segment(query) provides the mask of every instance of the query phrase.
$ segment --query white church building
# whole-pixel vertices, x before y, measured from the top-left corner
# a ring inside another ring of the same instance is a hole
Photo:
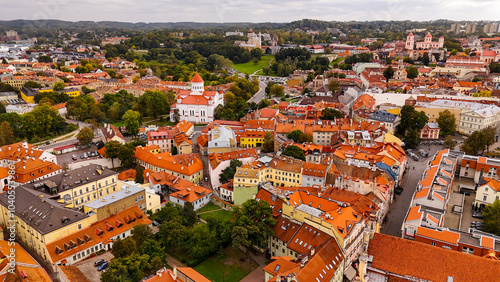
[[[224,105],[224,93],[217,91],[205,91],[204,86],[204,81],[197,72],[191,81],[191,90],[181,90],[177,97],[176,103],[171,106],[170,115],[171,121],[174,121],[174,113],[175,109],[179,109],[179,114],[180,120],[185,120],[196,124],[203,123],[211,123],[214,119],[214,110],[219,105]]]

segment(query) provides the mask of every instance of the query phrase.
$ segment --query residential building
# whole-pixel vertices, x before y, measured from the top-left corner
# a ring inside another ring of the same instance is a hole
[[[173,127],[176,128],[180,130],[186,134],[187,136],[191,136],[194,132],[194,124],[191,122],[184,120],[182,120]]]
[[[402,237],[408,239],[414,239],[418,226],[433,228],[442,227],[444,223],[444,218],[448,210],[448,204],[453,185],[458,159],[460,155],[449,150],[440,150],[429,161],[421,179],[418,184],[413,196],[410,206],[402,226]]]
[[[475,183],[479,183],[482,178],[487,178],[497,180],[499,180],[500,164],[500,160],[492,158],[482,157],[478,156],[464,155],[461,160],[460,173],[460,177],[463,177],[473,179]]]
[[[161,152],[172,152],[172,148],[176,146],[178,153],[183,154],[192,154],[192,142],[189,138],[186,133],[177,128],[173,129],[162,130],[154,131],[149,131],[147,134],[148,141],[147,146],[156,145],[160,147]]]
[[[211,187],[215,190],[223,184],[226,183],[220,183],[219,177],[223,170],[229,167],[230,163],[232,159],[236,159],[240,161],[244,164],[250,163],[258,159],[258,155],[254,148],[250,148],[224,153],[213,153],[208,156],[209,166],[208,172],[210,177]]]
[[[204,282],[209,282],[211,281],[192,268],[188,267],[178,267],[174,266],[172,270],[168,269],[165,267],[157,271],[155,276],[151,277],[142,281],[146,282]]]
[[[462,281],[494,281],[498,279],[498,273],[500,270],[500,262],[495,259],[489,259],[462,253],[414,241],[406,240],[400,238],[379,233],[375,233],[372,240],[370,240],[366,255],[360,257],[359,274],[359,278],[365,281]]]
[[[177,155],[172,156],[169,152],[154,154],[148,151],[146,146],[146,148],[140,146],[136,147],[134,158],[135,157],[139,164],[145,168],[156,172],[163,171],[194,183],[198,183],[202,180],[203,172],[203,165],[197,154]]]
[[[319,186],[320,187],[324,187],[326,182],[326,178],[328,166],[323,164],[316,164],[305,162],[303,167],[302,174],[302,186],[309,187]]]
[[[97,220],[102,220],[116,214],[120,211],[134,206],[138,206],[144,214],[149,210],[154,212],[160,209],[160,195],[157,195],[154,190],[150,189],[150,188],[127,184],[122,186],[120,191],[117,191],[94,201],[88,202],[83,205],[83,211],[86,213],[93,213],[97,214]]]
[[[46,195],[45,197],[57,199],[62,203],[71,207],[81,208],[84,204],[101,198],[107,195],[115,192],[121,190],[121,185],[118,181],[118,173],[99,165],[92,164],[68,171],[31,183],[23,185],[25,187]]]
[[[90,282],[83,273],[77,266],[70,265],[66,266],[60,265],[56,265],[56,269],[55,271],[59,276],[60,281],[63,282]]]
[[[275,260],[264,267],[265,282],[270,280],[277,281],[282,281],[282,277],[291,281],[321,281],[342,282],[344,279],[344,257],[338,245],[333,238],[330,237],[325,241],[319,239],[321,232],[313,227],[304,224],[296,236],[290,241],[289,245],[295,249],[301,249],[306,255],[300,259],[294,259],[289,256],[281,256],[277,257],[273,256]],[[289,228],[285,225],[281,225],[285,229]],[[316,244],[321,241],[324,244]],[[311,252],[311,246],[315,247]]]
[[[116,141],[122,144],[123,144],[127,143],[123,135],[119,129],[115,126],[111,124],[105,124],[103,128],[101,130],[103,134],[102,136],[103,138],[103,142],[108,143],[106,142],[112,141]]]
[[[400,118],[398,115],[389,113],[385,110],[381,110],[376,112],[372,114],[368,120],[369,121],[371,120],[383,123],[385,127],[389,133],[394,134],[397,126],[400,124]]]
[[[266,132],[264,131],[257,131],[249,130],[240,134],[240,147],[246,148],[251,147],[260,147],[263,145]]]
[[[219,105],[224,105],[224,97],[222,92],[216,91],[206,91],[204,88],[204,82],[197,72],[191,81],[191,90],[181,90],[177,96],[176,103],[171,106],[170,115],[172,122],[175,110],[177,109],[181,120],[185,120],[196,124],[203,123],[211,123],[214,119],[214,110]]]
[[[184,206],[185,202],[190,202],[193,206],[195,210],[197,210],[207,204],[211,199],[212,191],[203,187],[163,171],[158,172],[146,171],[146,178],[148,179],[152,189],[153,189],[158,193],[166,193],[171,202]]]
[[[146,215],[136,206],[134,206],[121,211],[109,217],[94,223],[92,225],[72,233],[46,244],[46,248],[49,255],[51,265],[55,268],[56,265],[72,265],[89,257],[101,250],[111,250],[114,241],[118,239],[124,239],[132,235],[133,228],[138,225],[142,224],[151,226],[152,221],[148,219]]]
[[[500,237],[484,232],[476,230],[472,230],[472,232],[467,232],[445,228],[430,228],[419,226],[415,235],[415,241],[442,248],[470,254],[481,257],[489,257],[498,258],[500,255]]]
[[[439,123],[432,122],[434,123],[428,123],[421,129],[420,134],[420,139],[427,140],[439,139],[440,128],[438,124]]]
[[[41,151],[36,147],[24,141],[0,147],[0,167],[7,168],[14,165],[14,171],[15,173],[12,180],[18,184],[32,183],[41,179],[53,176],[62,172],[62,168],[57,163],[56,156],[45,151]]]
[[[211,130],[208,136],[208,153],[220,153],[229,152],[235,150],[237,146],[237,141],[236,136],[234,132],[230,127],[226,126],[218,126]]]
[[[232,203],[234,202],[234,179],[230,179],[228,183],[223,184],[219,186],[218,191],[220,198],[225,201]]]
[[[15,188],[16,199],[23,199],[16,201],[14,210],[9,210],[10,201],[7,193],[0,194],[0,224],[5,231],[8,226],[15,226],[15,239],[23,242],[25,246],[35,253],[46,262],[51,263],[50,258],[50,254],[45,246],[64,237],[91,226],[96,220],[96,215],[88,215],[78,209],[64,207],[56,200],[45,197],[43,193],[21,186]]]
[[[496,179],[483,178],[484,184],[478,186],[476,192],[476,196],[475,200],[473,204],[476,207],[480,209],[484,208],[485,206],[493,204],[495,201],[500,199],[500,182]]]

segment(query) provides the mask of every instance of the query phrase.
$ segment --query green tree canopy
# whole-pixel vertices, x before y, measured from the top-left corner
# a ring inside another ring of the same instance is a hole
[[[274,137],[273,132],[266,132],[266,136],[265,134],[263,145],[262,148],[262,152],[266,153],[269,152],[273,152],[274,150]]]
[[[101,274],[101,278],[103,282],[107,282],[140,281],[144,278],[144,269],[150,269],[149,259],[150,260],[149,256],[145,254],[141,255],[137,253],[134,253],[126,257],[112,259],[110,263],[109,270]]]
[[[303,150],[299,147],[294,145],[289,145],[291,146],[288,146],[283,150],[282,155],[293,157],[293,158],[305,161],[305,154]]]
[[[418,68],[411,66],[409,67],[407,67],[406,70],[407,74],[407,78],[412,79],[416,78],[417,76],[418,78],[419,73]]]
[[[420,112],[416,111],[414,107],[410,105],[404,105],[401,111],[401,121],[399,127],[398,125],[398,130],[400,134],[404,135],[406,131],[411,129],[415,129],[419,131],[423,128],[428,121],[428,117],[425,112],[421,111]]]
[[[248,247],[253,246],[264,248],[268,243],[268,237],[273,235],[272,226],[276,224],[276,222],[272,216],[272,209],[266,201],[258,201],[254,199],[250,199],[242,204],[242,206],[235,206],[233,209],[233,228],[231,237],[233,246],[236,247],[240,246],[245,247],[248,252]]]
[[[392,78],[394,74],[394,70],[391,65],[389,67],[384,70],[383,75],[386,79],[386,83],[387,82]]]
[[[113,167],[114,167],[114,163],[113,162],[114,158],[118,157],[119,152],[121,145],[118,141],[113,140],[108,142],[105,145],[105,150],[106,158],[111,159]]]
[[[55,91],[59,91],[63,90],[66,86],[66,84],[65,83],[61,81],[58,81],[54,83],[53,90]]]
[[[28,81],[26,82],[25,82],[23,86],[25,87],[32,88],[41,88],[41,85],[38,83],[34,81]]]
[[[94,137],[94,131],[91,129],[87,127],[85,127],[81,129],[77,135],[77,138],[82,145],[87,145],[91,143]]]
[[[321,119],[328,120],[334,120],[338,118],[343,118],[343,113],[333,108],[326,108],[322,110],[321,115]]]
[[[500,200],[496,200],[492,205],[487,205],[483,210],[484,221],[484,225],[483,230],[490,233],[500,236]]]
[[[463,143],[460,147],[460,150],[464,151],[467,155],[476,155],[481,152],[488,148],[489,150],[489,146],[494,143],[496,130],[492,127],[489,127],[479,131],[474,131]]]
[[[454,115],[448,110],[446,110],[439,113],[439,118],[438,116],[437,122],[440,128],[440,133],[445,136],[448,135],[452,134],[456,132],[456,120],[455,115]]]
[[[232,159],[229,166],[223,170],[221,172],[219,176],[219,180],[221,184],[225,184],[229,182],[229,180],[233,179],[236,172],[237,167],[239,167],[243,165],[241,161],[237,159]]]
[[[0,146],[8,145],[14,143],[15,137],[14,139],[14,134],[9,122],[8,121],[4,121],[0,123]]]
[[[113,242],[112,254],[117,258],[123,258],[128,256],[137,251],[137,247],[135,242],[132,237],[128,237],[124,239],[123,240],[119,238]]]
[[[125,127],[130,134],[136,135],[139,131],[141,115],[138,111],[129,110],[123,115],[122,119],[124,122]]]

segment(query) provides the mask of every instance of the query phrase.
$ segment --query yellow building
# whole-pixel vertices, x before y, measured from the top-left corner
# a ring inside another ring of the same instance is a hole
[[[61,92],[68,95],[70,97],[76,97],[80,95],[80,91],[76,88],[67,88],[69,89],[64,89],[61,91],[59,92]]]
[[[64,173],[55,175],[33,183],[24,185],[28,188],[38,190],[47,194],[47,196],[56,194],[60,196],[59,202],[68,206],[77,208],[81,207],[86,203],[99,199],[111,193],[119,191],[122,184],[118,182],[118,173],[98,165],[92,164]]]
[[[260,147],[263,145],[266,132],[264,131],[249,131],[247,130],[240,135],[240,147],[246,148],[251,147]]]
[[[424,111],[424,112],[429,118],[428,122],[430,123],[432,122],[436,122],[439,117],[439,113],[448,110],[455,116],[457,126],[460,120],[461,114],[462,111],[460,109],[446,108],[437,108],[419,107],[415,107],[416,112],[417,111]]]
[[[35,190],[19,186],[12,193],[6,192],[0,195],[0,224],[9,234],[9,236],[21,241],[30,249],[46,261],[49,262],[49,255],[45,247],[48,244],[90,226],[97,220],[96,215],[88,215],[81,211],[76,209],[66,208],[55,200]],[[7,209],[11,205],[12,197],[15,199],[15,209],[11,210]]]
[[[26,87],[22,87],[20,93],[21,93],[21,97],[26,103],[31,104],[35,103],[34,98],[35,96],[38,92],[38,90],[33,89]]]

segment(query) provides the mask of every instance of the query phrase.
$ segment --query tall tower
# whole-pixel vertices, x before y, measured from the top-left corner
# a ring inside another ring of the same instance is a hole
[[[198,73],[196,73],[191,81],[191,94],[198,95],[202,94],[204,91],[204,82],[202,78],[200,77]]]
[[[429,32],[425,37],[424,42],[428,43],[432,42],[432,36]]]
[[[438,43],[438,48],[443,48],[444,44],[444,37],[440,37]]]
[[[414,37],[413,33],[409,33],[411,34],[408,34],[406,41],[405,49],[408,50],[413,50],[414,48]]]

